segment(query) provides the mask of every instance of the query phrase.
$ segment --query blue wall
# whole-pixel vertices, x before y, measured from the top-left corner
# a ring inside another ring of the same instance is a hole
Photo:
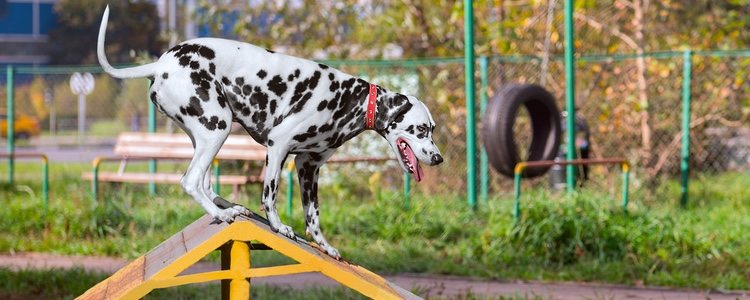
[[[9,35],[32,35],[34,26],[33,21],[33,3],[6,3],[2,4],[4,11],[0,16],[0,34]],[[56,21],[56,16],[54,13],[54,3],[39,3],[39,35],[47,35],[54,26]]]

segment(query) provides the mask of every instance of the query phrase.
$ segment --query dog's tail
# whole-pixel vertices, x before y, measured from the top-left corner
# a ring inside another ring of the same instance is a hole
[[[109,7],[108,4],[105,10],[103,16],[99,31],[97,46],[97,52],[98,60],[104,71],[116,78],[133,78],[153,76],[156,73],[155,70],[156,63],[149,64],[140,66],[121,69],[116,69],[110,65],[106,57],[104,46],[105,42],[105,37],[109,14]]]

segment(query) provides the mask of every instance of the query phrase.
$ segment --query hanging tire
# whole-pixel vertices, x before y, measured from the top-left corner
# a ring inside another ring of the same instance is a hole
[[[541,86],[526,84],[512,84],[505,87],[496,95],[490,101],[482,121],[482,135],[489,162],[498,172],[509,177],[513,177],[515,165],[523,160],[519,156],[514,134],[513,127],[516,120],[518,111],[522,106],[527,109],[531,124],[532,136],[526,161],[554,160],[559,147],[561,132],[561,116],[553,96]],[[537,177],[546,173],[549,167],[527,168],[522,175],[526,178]]]

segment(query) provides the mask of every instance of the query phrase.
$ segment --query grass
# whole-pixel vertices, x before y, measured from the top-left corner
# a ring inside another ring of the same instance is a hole
[[[463,197],[414,195],[409,210],[404,210],[399,193],[381,192],[379,197],[370,196],[354,198],[345,190],[321,187],[321,220],[325,233],[346,259],[381,273],[411,272],[508,279],[589,281],[720,289],[750,289],[750,208],[750,174],[725,174],[694,181],[691,187],[691,203],[687,208],[679,209],[674,201],[658,201],[658,199],[677,199],[679,185],[668,182],[654,190],[655,199],[632,199],[628,214],[623,213],[616,199],[587,190],[570,196],[553,196],[538,190],[525,191],[520,222],[514,227],[511,212],[513,202],[506,199],[492,199],[488,205],[475,213],[466,208]],[[40,184],[34,180],[39,171],[34,163],[21,163],[19,167],[18,186],[0,186],[0,198],[5,206],[0,212],[0,251],[35,251],[68,254],[94,254],[134,258],[149,250],[200,216],[203,211],[175,186],[162,186],[157,197],[148,196],[145,186],[128,186],[124,188],[104,188],[106,201],[94,202],[88,195],[88,183],[80,180],[80,172],[89,169],[87,165],[52,165],[52,198],[49,212],[40,211]],[[297,206],[291,219],[282,214],[282,218],[298,232],[304,232],[303,218]],[[284,261],[278,255],[261,254],[253,258],[254,264],[267,265]],[[240,200],[251,208],[257,208],[258,198],[248,196]],[[248,194],[258,195],[257,187]]]

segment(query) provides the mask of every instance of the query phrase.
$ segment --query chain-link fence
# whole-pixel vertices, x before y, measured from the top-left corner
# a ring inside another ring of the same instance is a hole
[[[576,106],[579,116],[587,122],[590,129],[591,151],[594,158],[625,157],[633,166],[632,188],[645,194],[662,179],[678,178],[680,171],[683,114],[685,57],[683,51],[626,56],[581,56],[576,65]],[[117,80],[99,72],[97,68],[18,68],[14,77],[16,122],[35,121],[41,132],[20,136],[19,146],[79,144],[111,146],[118,133],[124,131],[146,131],[148,120],[147,80]],[[425,179],[420,183],[411,185],[412,193],[433,197],[438,196],[464,200],[467,185],[466,140],[466,105],[464,93],[463,63],[460,58],[397,61],[331,61],[325,62],[356,76],[360,76],[393,90],[417,96],[429,107],[437,125],[433,135],[446,160],[439,167],[425,167]],[[705,178],[701,174],[750,170],[750,100],[747,82],[750,52],[695,52],[692,57],[690,134],[691,138],[690,166],[693,178]],[[490,98],[508,83],[540,83],[558,99],[559,108],[563,111],[564,81],[562,60],[554,56],[547,62],[537,57],[487,57],[487,93]],[[399,191],[404,186],[403,174],[395,161],[382,164],[328,165],[320,179],[344,197],[379,196],[383,190]],[[70,91],[69,80],[73,71],[92,71],[95,78],[95,89],[87,98],[85,137],[78,137],[78,98]],[[374,133],[366,132],[340,149],[339,154],[357,156],[395,156],[385,142]],[[592,167],[586,186],[619,194],[619,167]],[[512,191],[512,180],[489,170],[490,196],[508,194]],[[522,155],[530,140],[527,112],[520,111],[517,122],[517,144]],[[157,131],[180,131],[161,115],[157,114]],[[549,178],[524,181],[527,186],[548,185]],[[0,93],[5,97],[7,90],[4,85]],[[475,103],[478,111],[480,104],[478,95]],[[477,69],[477,79],[483,70]],[[8,142],[3,138],[3,149]]]

